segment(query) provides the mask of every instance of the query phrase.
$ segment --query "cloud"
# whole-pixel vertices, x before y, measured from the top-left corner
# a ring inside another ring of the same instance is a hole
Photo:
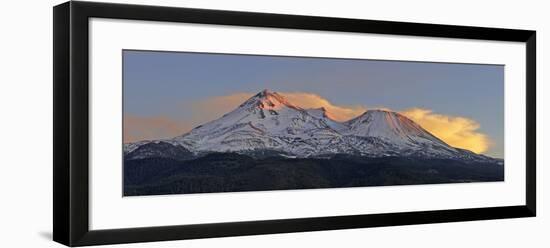
[[[365,112],[366,108],[358,105],[356,106],[335,105],[328,100],[316,94],[311,93],[297,92],[283,92],[279,94],[284,96],[288,101],[296,105],[306,109],[311,108],[317,108],[324,107],[329,114],[332,119],[339,121],[346,121],[355,117]]]
[[[313,93],[297,92],[277,92],[283,96],[290,102],[305,109],[324,107],[333,119],[340,121],[346,121],[363,113],[367,108],[360,106],[343,106],[335,105],[325,98]],[[217,118],[226,113],[234,109],[239,105],[254,95],[254,93],[241,92],[229,95],[212,97],[195,102],[190,104],[193,110],[194,115],[201,115],[201,118],[205,120],[211,120]]]
[[[431,110],[419,108],[405,110],[399,112],[417,123],[425,129],[447,143],[452,146],[469,150],[478,153],[482,153],[488,150],[492,143],[488,136],[478,131],[480,127],[479,123],[471,119],[464,117],[446,115],[433,113]]]
[[[184,104],[182,107],[184,109],[191,112],[193,118],[192,122],[198,124],[196,125],[202,124],[220,117],[234,109],[255,94],[243,92],[229,95],[221,96],[215,96]]]
[[[190,130],[192,126],[188,125],[185,123],[179,122],[167,117],[162,116],[150,117],[143,117],[128,115],[124,115],[124,143],[153,139],[171,138],[182,134]]]
[[[187,117],[182,120],[181,116],[177,117],[159,116],[148,117],[129,115],[124,115],[124,141],[125,143],[143,140],[170,138],[181,135],[186,133],[195,127],[220,117],[224,114],[232,110],[254,94],[248,93],[238,93],[232,95],[212,97],[193,102],[187,102],[181,105],[179,109],[182,113],[187,113]]]

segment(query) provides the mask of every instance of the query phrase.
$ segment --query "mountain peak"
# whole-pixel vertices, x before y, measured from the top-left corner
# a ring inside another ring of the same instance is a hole
[[[280,109],[286,107],[297,109],[301,109],[301,108],[289,102],[285,97],[278,93],[274,91],[268,89],[264,89],[246,101],[243,105],[257,107],[261,109],[273,110]]]
[[[268,89],[264,89],[257,94],[259,96],[264,96],[264,97],[270,94],[277,93],[275,92],[274,92]]]
[[[369,109],[364,112],[360,115],[348,121],[348,122],[352,122],[354,120],[363,120],[371,118],[380,118],[385,119],[388,121],[393,118],[400,122],[408,122],[412,123],[416,125],[413,121],[401,114],[397,112],[385,109]]]
[[[386,109],[368,109],[370,110],[366,110],[363,114],[372,114],[376,113],[383,114],[390,114],[401,115],[397,112]]]
[[[424,129],[419,125],[407,117],[397,112],[383,109],[375,109],[371,110],[367,110],[361,115],[348,121],[347,123],[352,131],[353,132],[362,136],[379,137],[390,140],[395,143],[404,142],[422,143],[428,140],[444,146],[448,146],[447,144]]]
[[[271,96],[274,96],[283,97],[278,93],[269,89],[263,89],[263,90],[259,92],[255,95],[253,96],[256,97],[263,98]]]

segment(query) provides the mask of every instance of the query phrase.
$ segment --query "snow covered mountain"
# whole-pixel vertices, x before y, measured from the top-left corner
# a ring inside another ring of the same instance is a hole
[[[125,158],[168,157],[191,157],[213,152],[232,152],[255,155],[264,154],[297,157],[328,157],[338,154],[343,154],[373,157],[396,156],[412,156],[432,158],[446,158],[481,161],[493,159],[466,150],[452,147],[430,133],[408,118],[398,113],[384,110],[369,110],[357,117],[346,122],[338,122],[331,118],[331,114],[325,108],[311,109],[304,109],[291,103],[278,93],[265,90],[250,98],[235,109],[220,118],[194,128],[190,132],[171,139],[139,142],[126,144],[124,150]]]

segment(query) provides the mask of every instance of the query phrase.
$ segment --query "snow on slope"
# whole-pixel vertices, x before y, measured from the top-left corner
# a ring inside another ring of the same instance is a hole
[[[257,151],[276,151],[282,154],[300,157],[319,156],[325,156],[329,154],[348,154],[377,157],[382,156],[417,156],[443,158],[452,158],[483,159],[488,157],[475,154],[466,150],[453,148],[430,133],[406,117],[398,113],[384,110],[370,110],[355,118],[346,122],[339,122],[330,118],[330,114],[324,108],[312,109],[304,109],[289,102],[281,95],[275,92],[264,90],[249,99],[232,111],[224,115],[220,118],[194,128],[189,132],[183,135],[163,141],[176,146],[180,146],[196,154],[212,152],[236,152],[247,153]],[[144,141],[125,145],[125,155],[150,142]]]
[[[450,146],[424,129],[413,121],[406,117],[398,113],[384,110],[370,110],[357,117],[344,123],[350,128],[344,133],[349,136],[366,137],[379,140],[380,144],[375,151],[385,153],[389,155],[413,155],[443,157],[450,157],[459,156],[460,151]],[[381,144],[386,144],[392,146],[387,149],[379,149],[384,146]]]
[[[347,133],[359,136],[376,137],[382,138],[392,143],[425,143],[429,142],[438,143],[442,145],[448,145],[428,132],[408,118],[398,113],[382,110],[370,110],[357,117],[346,122],[349,127],[349,129]]]
[[[247,100],[237,108],[218,119],[195,128],[186,134],[172,139],[175,143],[183,145],[193,151],[216,151],[220,152],[235,151],[249,151],[261,149],[268,150],[277,150],[304,155],[308,155],[315,152],[330,141],[341,136],[338,132],[331,128],[326,120],[313,116],[305,110],[288,102],[284,97],[277,93],[264,90]]]

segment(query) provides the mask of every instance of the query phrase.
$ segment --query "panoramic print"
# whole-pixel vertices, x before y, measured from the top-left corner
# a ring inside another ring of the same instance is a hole
[[[495,182],[504,180],[504,65],[441,63],[354,59],[203,53],[123,50],[123,156],[124,196],[332,188],[453,183]]]

